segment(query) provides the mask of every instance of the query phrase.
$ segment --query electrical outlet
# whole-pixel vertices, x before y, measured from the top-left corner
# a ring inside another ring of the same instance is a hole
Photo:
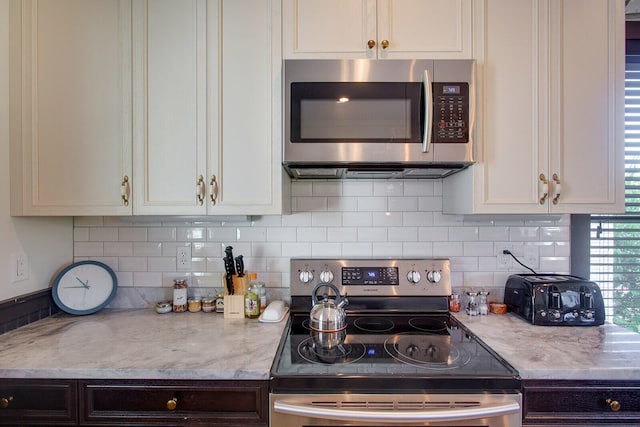
[[[177,252],[176,267],[178,271],[186,271],[191,270],[192,266],[191,255],[191,246],[177,246]]]
[[[537,246],[532,246],[528,245],[524,247],[524,264],[533,269],[537,269],[539,266],[539,251]]]
[[[512,266],[512,259],[511,255],[502,253],[506,250],[511,252],[513,249],[511,245],[497,245],[497,269],[502,270],[509,270]]]
[[[27,280],[29,275],[28,274],[29,270],[27,257],[23,252],[18,254],[11,254],[11,282],[17,282]]]

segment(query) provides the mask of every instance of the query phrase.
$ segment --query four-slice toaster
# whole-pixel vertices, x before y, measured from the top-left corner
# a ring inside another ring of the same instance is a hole
[[[510,276],[506,282],[504,300],[508,310],[521,316],[535,325],[580,326],[588,326],[603,325],[605,318],[604,302],[600,288],[596,283],[576,276],[553,274],[515,274]]]

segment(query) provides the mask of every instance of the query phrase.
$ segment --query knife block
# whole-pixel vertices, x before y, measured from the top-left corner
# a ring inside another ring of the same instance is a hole
[[[224,292],[224,318],[244,318],[244,295],[248,286],[249,278],[245,271],[245,273],[242,278],[236,275],[231,276],[233,280],[234,294],[230,296],[226,284],[226,275],[222,275],[222,280]]]

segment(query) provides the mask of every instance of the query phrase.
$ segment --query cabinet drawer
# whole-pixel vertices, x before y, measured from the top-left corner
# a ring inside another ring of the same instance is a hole
[[[154,425],[194,425],[225,426],[268,426],[268,381],[191,381],[131,380],[91,381],[80,381],[80,413],[81,423],[87,425],[140,425],[152,423]]]
[[[42,380],[20,379],[1,379],[0,384],[0,425],[68,425],[77,423],[77,388],[74,380]]]
[[[563,425],[609,424],[632,425],[636,426],[640,424],[640,382],[612,381],[526,381],[524,385],[523,402],[523,417],[525,425]]]

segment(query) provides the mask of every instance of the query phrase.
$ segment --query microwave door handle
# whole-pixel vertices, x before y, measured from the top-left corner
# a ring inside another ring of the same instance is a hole
[[[431,145],[431,139],[433,119],[432,104],[432,87],[430,75],[428,69],[425,69],[423,76],[424,103],[425,119],[425,125],[422,142],[422,152],[427,153],[430,151]]]

